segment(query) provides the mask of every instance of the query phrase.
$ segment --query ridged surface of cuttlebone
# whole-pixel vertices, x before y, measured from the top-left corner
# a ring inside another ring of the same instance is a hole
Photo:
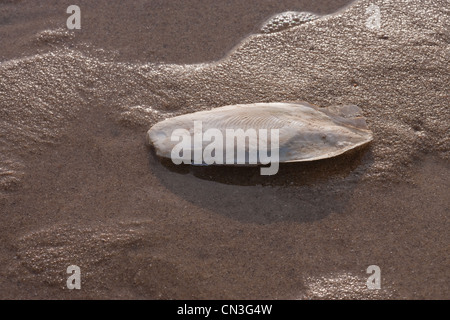
[[[172,133],[178,129],[187,130],[192,138],[191,150],[186,150],[193,153],[194,125],[196,121],[201,122],[203,135],[208,129],[218,129],[222,135],[223,139],[224,153],[228,152],[225,140],[227,129],[234,129],[237,137],[246,136],[248,129],[254,129],[257,134],[260,129],[268,129],[266,144],[269,149],[272,143],[270,129],[279,129],[279,162],[312,161],[336,156],[356,147],[366,144],[372,140],[372,133],[368,129],[364,119],[360,116],[361,110],[356,106],[335,106],[327,108],[319,108],[306,103],[256,103],[243,105],[232,105],[175,117],[159,122],[148,131],[148,142],[155,147],[157,155],[170,159],[173,148],[180,142],[176,139],[172,140]],[[245,152],[259,152],[260,143],[252,143],[249,138],[249,142],[245,144]],[[209,144],[211,140],[202,142],[203,149]]]

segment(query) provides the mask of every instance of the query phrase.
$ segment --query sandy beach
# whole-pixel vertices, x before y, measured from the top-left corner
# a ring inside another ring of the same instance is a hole
[[[81,1],[81,30],[68,30],[66,8],[73,3],[60,0],[34,1],[0,1],[0,299],[449,299],[450,115],[448,88],[450,83],[449,10],[446,0],[274,1],[155,0],[111,1]],[[321,107],[353,103],[360,107],[375,138],[369,145],[333,158],[312,162],[283,164],[275,176],[261,176],[257,167],[212,167],[178,166],[158,158],[146,142],[146,131],[158,121],[178,115],[235,103],[306,101]],[[308,11],[322,16],[318,19],[274,33],[260,33],[261,25],[271,16],[286,11]],[[80,266],[82,283],[80,290],[71,290],[66,287],[67,266]],[[368,267],[376,264],[381,270],[381,290],[367,289]],[[373,28],[368,25],[373,4],[380,10],[380,27]]]

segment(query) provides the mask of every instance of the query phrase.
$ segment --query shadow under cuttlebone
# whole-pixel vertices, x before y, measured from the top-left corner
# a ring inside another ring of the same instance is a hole
[[[277,174],[270,176],[260,175],[260,166],[204,166],[176,165],[169,159],[158,158],[153,148],[149,147],[149,167],[165,187],[195,205],[240,221],[262,224],[284,221],[309,222],[321,219],[332,213],[341,213],[345,208],[353,190],[357,185],[363,173],[373,161],[369,146],[358,148],[336,157],[312,162],[281,163]]]

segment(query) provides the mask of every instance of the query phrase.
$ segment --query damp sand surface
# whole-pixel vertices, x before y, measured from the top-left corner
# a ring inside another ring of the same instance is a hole
[[[66,32],[58,12],[68,6],[64,1],[49,1],[48,11],[27,1],[8,1],[0,5],[0,33],[9,35],[10,45],[2,43],[0,73],[0,187],[0,274],[0,296],[5,299],[96,298],[155,299],[274,299],[428,299],[449,297],[448,249],[449,166],[448,55],[448,11],[437,1],[374,1],[386,12],[384,28],[375,32],[365,30],[365,8],[372,2],[360,1],[334,16],[274,34],[256,34],[259,25],[273,14],[298,9],[328,15],[349,3],[344,1],[278,2],[236,1],[231,4],[214,1],[175,2],[136,1],[120,5],[80,3],[88,7],[80,33]],[[323,106],[339,103],[356,103],[362,108],[376,139],[369,147],[319,162],[281,165],[279,173],[272,177],[260,176],[258,168],[199,167],[177,166],[157,158],[144,141],[149,126],[166,117],[228,104],[303,100]],[[67,266],[77,264],[82,270],[82,290],[66,290]],[[373,291],[366,288],[366,268],[378,264],[382,273],[382,290]]]

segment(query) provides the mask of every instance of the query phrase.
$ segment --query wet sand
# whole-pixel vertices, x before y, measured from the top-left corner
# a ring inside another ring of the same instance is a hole
[[[49,298],[202,299],[227,298],[244,299],[447,299],[449,295],[448,249],[449,176],[448,41],[448,14],[442,1],[372,1],[382,7],[382,29],[369,32],[365,26],[365,10],[371,2],[360,1],[340,13],[278,33],[265,35],[255,34],[263,21],[273,14],[289,10],[304,10],[328,15],[348,3],[344,1],[265,2],[173,1],[136,1],[131,5],[82,2],[82,31],[64,31],[66,1],[49,1],[48,7],[40,8],[25,1],[9,1],[0,5],[1,38],[0,64],[0,187],[0,241],[0,297],[7,299]],[[333,159],[309,163],[283,165],[275,177],[261,177],[257,168],[201,168],[173,165],[159,160],[145,142],[145,133],[152,124],[168,116],[235,103],[305,100],[323,106],[340,103],[358,103],[376,137],[370,146]],[[67,265],[79,265],[82,272],[82,290],[68,290],[65,286]],[[378,264],[382,273],[382,290],[366,289],[366,268]]]

